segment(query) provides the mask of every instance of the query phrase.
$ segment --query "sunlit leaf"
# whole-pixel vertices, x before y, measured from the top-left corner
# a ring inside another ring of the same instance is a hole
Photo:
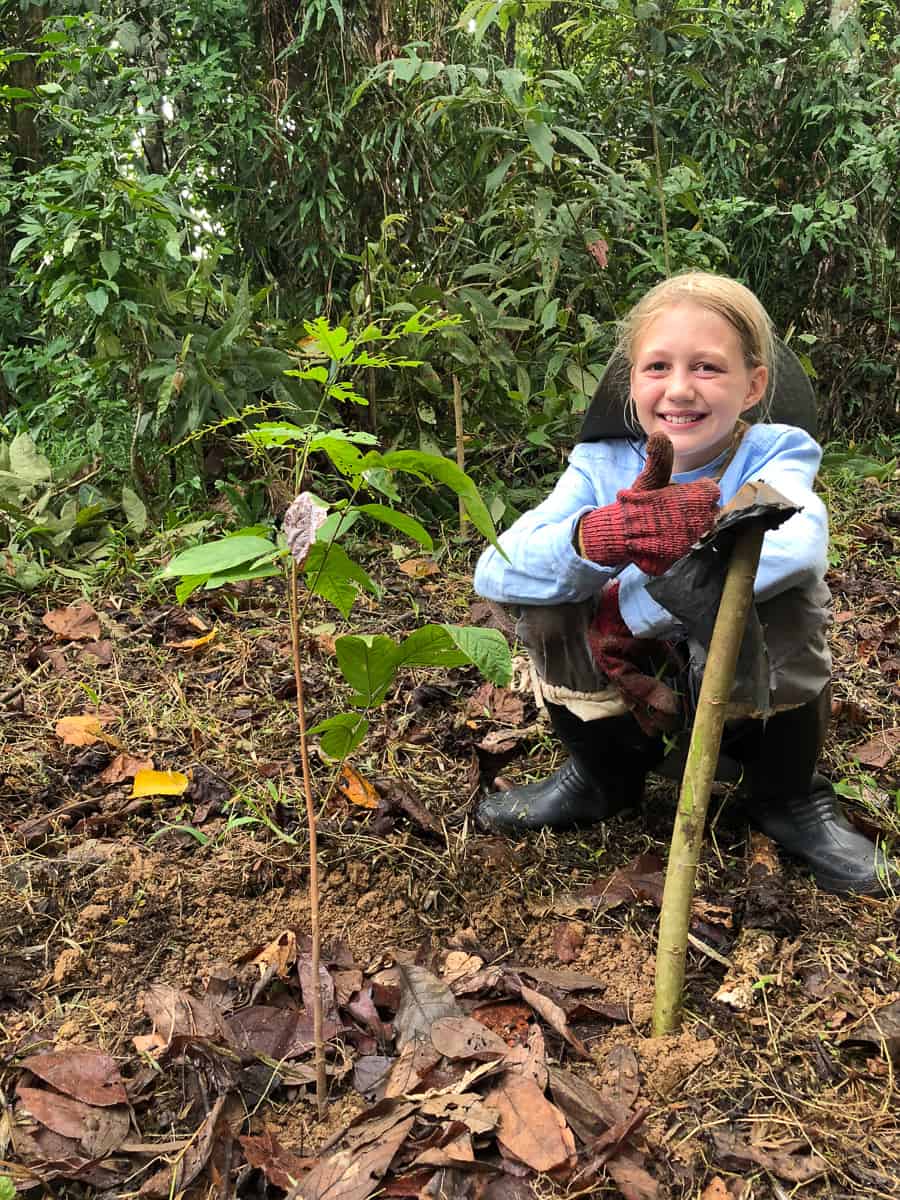
[[[141,770],[137,772],[134,777],[131,795],[134,798],[158,795],[183,795],[189,785],[189,778],[181,772],[173,771]]]

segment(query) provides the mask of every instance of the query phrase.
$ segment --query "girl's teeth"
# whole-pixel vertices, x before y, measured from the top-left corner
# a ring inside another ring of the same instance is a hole
[[[701,419],[700,417],[691,415],[683,416],[665,415],[663,418],[667,423],[681,425],[693,423]]]

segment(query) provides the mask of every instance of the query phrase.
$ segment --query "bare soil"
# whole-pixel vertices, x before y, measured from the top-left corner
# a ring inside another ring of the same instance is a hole
[[[705,917],[690,948],[684,1028],[672,1038],[650,1036],[657,909],[640,899],[603,911],[572,907],[571,894],[648,853],[664,859],[676,796],[674,784],[653,780],[643,809],[578,834],[540,834],[515,843],[477,833],[471,814],[480,787],[543,777],[563,759],[527,692],[490,693],[473,670],[408,673],[383,707],[352,767],[384,795],[412,797],[431,817],[431,828],[394,803],[375,810],[355,805],[337,783],[333,764],[312,756],[319,817],[323,941],[344,946],[368,979],[400,958],[445,971],[448,951],[475,948],[484,963],[579,972],[603,982],[583,997],[612,1016],[573,1010],[569,1025],[590,1051],[586,1061],[546,1024],[547,1059],[649,1111],[633,1142],[665,1197],[894,1197],[900,1194],[900,1107],[897,1092],[898,1024],[881,1041],[865,1029],[900,1002],[897,901],[825,896],[798,865],[773,859],[762,890],[752,873],[746,828],[723,788],[698,880]],[[93,1194],[91,1184],[57,1176],[44,1184],[29,1176],[11,1133],[21,1115],[13,1105],[25,1055],[84,1046],[106,1050],[132,1084],[149,1070],[132,1039],[152,1031],[142,997],[159,982],[202,997],[216,978],[245,988],[247,958],[288,929],[302,937],[310,928],[306,835],[285,605],[278,585],[196,597],[185,608],[131,580],[90,598],[102,628],[94,641],[62,639],[41,622],[46,611],[82,599],[73,593],[1,601],[0,755],[0,1152],[21,1189],[76,1196]],[[888,485],[870,487],[849,511],[831,583],[835,594],[835,722],[825,768],[860,798],[850,806],[862,826],[896,836],[900,774],[896,753],[900,666],[896,530]],[[384,588],[382,601],[361,600],[354,611],[354,631],[406,633],[423,620],[487,620],[471,596],[466,556],[442,559],[438,575],[409,578],[383,545],[369,555]],[[318,1121],[310,1083],[274,1090],[235,1118],[241,1133],[270,1131],[299,1157],[313,1153],[371,1103],[353,1088],[352,1073],[332,1079],[327,1117]],[[345,692],[333,660],[334,614],[321,606],[307,614],[304,652],[310,724],[342,709]],[[142,1140],[181,1138],[199,1123],[172,1073],[133,1110]],[[130,778],[113,784],[100,778],[121,751],[193,778],[187,795],[132,799]],[[193,1186],[196,1194],[282,1195],[235,1152],[227,1182],[205,1173]],[[765,934],[749,958],[748,1007],[737,1009],[715,997],[753,929]],[[54,731],[61,717],[108,709],[103,741],[67,746]],[[601,1171],[589,1194],[639,1195]],[[819,1155],[826,1167],[806,1180],[786,1166]],[[106,1194],[125,1195],[146,1179],[139,1171]],[[565,1179],[542,1178],[537,1193],[565,1192]],[[194,648],[180,645],[215,628],[215,638]],[[883,538],[881,556],[872,554],[871,528]]]

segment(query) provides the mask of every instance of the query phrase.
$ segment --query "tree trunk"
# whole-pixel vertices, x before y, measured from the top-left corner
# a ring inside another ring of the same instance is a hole
[[[21,8],[19,12],[17,48],[30,56],[9,64],[9,79],[11,86],[33,90],[39,81],[35,55],[39,49],[35,41],[42,28],[46,13],[45,5],[39,4]],[[40,167],[40,144],[34,109],[26,103],[17,105],[13,104],[10,120],[10,130],[15,146],[12,171],[17,174],[32,173]]]

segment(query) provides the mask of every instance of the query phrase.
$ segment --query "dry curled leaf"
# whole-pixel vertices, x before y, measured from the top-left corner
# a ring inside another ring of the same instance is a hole
[[[179,649],[189,651],[194,651],[207,645],[213,641],[217,635],[217,627],[214,626],[209,632],[202,636],[196,638],[192,638],[166,643],[166,648]]]
[[[497,1138],[506,1151],[537,1171],[547,1171],[566,1165],[575,1153],[575,1141],[560,1110],[546,1099],[538,1085],[532,1079],[515,1074],[508,1074],[486,1094],[486,1104],[497,1109],[500,1117]]]
[[[44,615],[42,623],[61,638],[67,640],[98,641],[101,631],[97,613],[90,604],[85,602],[53,610]]]
[[[124,752],[116,755],[105,769],[98,777],[98,782],[108,786],[123,782],[128,779],[133,779],[138,772],[146,772],[154,770],[152,759],[145,759],[134,757]]]
[[[374,786],[347,763],[342,766],[342,772],[339,787],[340,791],[352,803],[360,807],[371,809],[377,809],[379,805],[379,796]]]
[[[422,578],[432,576],[440,573],[440,567],[430,559],[422,558],[410,558],[398,564],[401,572],[412,578]]]
[[[318,531],[327,518],[327,510],[315,502],[309,492],[303,492],[298,495],[285,512],[283,526],[285,537],[293,559],[298,567],[302,567],[315,540]]]

